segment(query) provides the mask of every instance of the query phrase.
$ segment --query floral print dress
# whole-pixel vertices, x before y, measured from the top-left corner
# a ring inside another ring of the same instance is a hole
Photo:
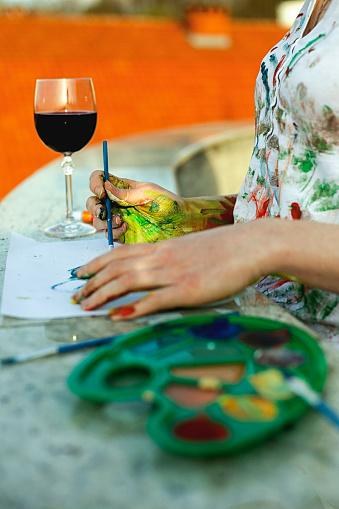
[[[255,144],[249,169],[236,203],[234,214],[235,222],[246,222],[264,217],[279,217],[292,220],[312,220],[330,223],[339,223],[339,0],[332,0],[320,21],[307,35],[303,36],[316,0],[306,0],[291,29],[279,43],[271,49],[262,62],[256,85],[256,123]],[[277,302],[287,307],[301,318],[339,322],[339,295],[309,288],[297,283],[268,275],[257,284],[258,289]]]

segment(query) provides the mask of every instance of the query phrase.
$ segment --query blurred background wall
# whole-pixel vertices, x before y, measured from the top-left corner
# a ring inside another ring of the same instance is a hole
[[[56,12],[93,12],[121,14],[148,15],[155,15],[181,17],[181,11],[192,4],[198,6],[221,6],[229,9],[234,16],[249,18],[275,18],[276,7],[282,0],[205,0],[194,2],[190,0],[0,0],[0,6],[4,8],[20,7],[37,10],[45,10]]]
[[[0,94],[1,100],[0,129],[0,198],[39,167],[56,157],[38,138],[33,125],[33,97],[35,78],[93,76],[97,96],[98,124],[92,143],[129,134],[179,126],[219,121],[251,121],[253,117],[253,88],[261,59],[287,29],[276,22],[277,0],[240,0],[191,2],[176,0],[0,0]]]

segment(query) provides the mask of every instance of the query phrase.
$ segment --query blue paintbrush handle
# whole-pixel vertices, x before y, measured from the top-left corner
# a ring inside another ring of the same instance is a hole
[[[58,353],[67,353],[78,350],[109,344],[116,339],[117,336],[109,336],[111,337],[106,337],[89,340],[82,341],[74,343],[67,344],[61,345],[58,349]]]
[[[107,197],[105,202],[106,206],[107,216],[108,240],[109,247],[113,248],[114,246],[113,236],[112,223],[112,219],[111,202],[109,198]],[[109,179],[109,175],[108,152],[108,145],[106,140],[104,141],[103,142],[103,151],[104,173],[104,182],[108,181]]]
[[[109,198],[106,198],[107,219],[108,237],[108,245],[114,247],[113,235],[112,224],[112,220],[111,203]]]
[[[339,416],[328,404],[323,401],[322,401],[315,406],[313,407],[339,429]]]
[[[4,358],[0,359],[0,365],[13,365],[30,361],[52,356],[82,350],[84,349],[108,345],[118,338],[118,336],[110,336],[108,337],[98,338],[94,339],[86,340],[74,343],[65,344],[58,346],[46,347],[42,349],[28,353],[25,353],[14,356]]]
[[[293,375],[289,370],[282,370],[292,391],[298,396],[304,399],[311,407],[317,411],[337,428],[339,429],[339,414],[333,409],[322,399],[320,394],[317,392],[303,379]]]

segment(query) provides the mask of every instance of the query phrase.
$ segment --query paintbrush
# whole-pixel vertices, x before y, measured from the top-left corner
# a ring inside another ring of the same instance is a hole
[[[312,389],[310,385],[302,379],[284,372],[285,378],[288,385],[291,391],[295,394],[300,397],[325,418],[332,423],[335,427],[339,429],[339,414],[324,401],[319,393]]]
[[[69,343],[48,347],[32,352],[20,354],[13,356],[0,359],[0,365],[13,365],[18,364],[51,356],[69,353],[81,350],[110,344],[120,336],[110,336],[106,337],[86,340],[73,343]]]
[[[113,232],[112,227],[112,221],[111,202],[106,192],[106,198],[105,202],[107,213],[107,218],[108,240],[108,244],[110,250],[114,248]],[[108,156],[108,148],[106,139],[103,143],[103,154],[104,170],[103,182],[109,181],[109,177]]]

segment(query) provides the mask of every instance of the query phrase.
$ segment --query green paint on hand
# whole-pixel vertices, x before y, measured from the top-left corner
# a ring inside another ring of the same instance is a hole
[[[230,197],[182,199],[163,189],[157,190],[150,184],[148,190],[146,186],[145,192],[148,199],[138,204],[132,204],[118,199],[107,190],[108,195],[112,202],[112,214],[118,214],[127,225],[127,231],[119,240],[126,243],[153,243],[159,241],[181,236],[187,233],[198,231],[225,224],[233,223],[233,211],[235,198]],[[114,186],[123,187],[119,182],[118,178],[114,176]]]

